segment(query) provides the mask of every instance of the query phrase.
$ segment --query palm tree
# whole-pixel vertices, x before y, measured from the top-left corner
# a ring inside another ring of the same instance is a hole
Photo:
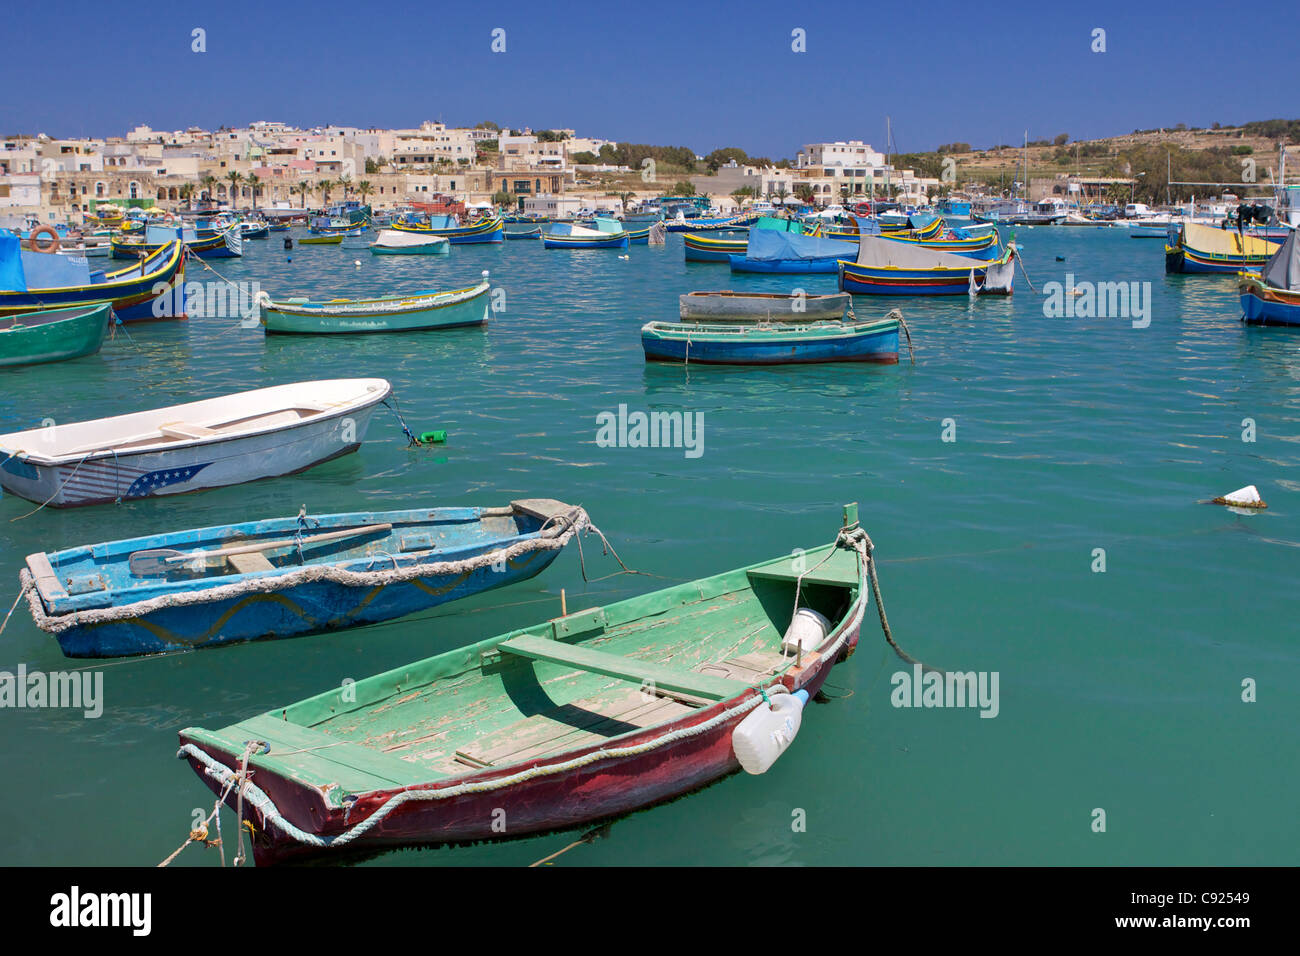
[[[218,182],[217,178],[208,173],[200,179],[200,185],[203,190],[202,198],[211,202],[212,196],[212,190]]]
[[[302,207],[305,211],[307,207],[307,198],[310,193],[314,191],[312,184],[305,180],[299,182],[296,187],[291,187],[291,193],[295,191],[301,195],[302,199]]]
[[[348,195],[352,185],[352,181],[351,176],[344,174],[338,181],[338,185],[342,188],[344,201],[348,200]]]
[[[327,178],[318,182],[316,186],[316,191],[322,194],[323,204],[328,204],[331,191],[336,184]]]
[[[243,179],[240,173],[232,170],[224,177],[231,183],[230,192],[231,209],[234,210],[237,206],[237,190]]]
[[[372,184],[366,180],[362,180],[356,184],[356,191],[360,198],[363,205],[366,205],[367,197],[374,192]]]
[[[776,196],[783,208],[784,208],[784,201],[789,194],[786,185],[782,182],[775,191]]]
[[[186,202],[187,208],[191,206],[190,202],[195,188],[193,183],[183,183],[178,190],[178,197]]]

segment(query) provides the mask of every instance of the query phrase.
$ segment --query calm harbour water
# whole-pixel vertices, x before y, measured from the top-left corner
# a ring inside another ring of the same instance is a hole
[[[1013,298],[854,300],[862,318],[902,307],[916,344],[916,364],[742,369],[646,366],[637,331],[646,320],[675,318],[678,293],[709,288],[834,291],[835,276],[733,276],[725,266],[683,263],[680,235],[663,248],[561,252],[532,241],[453,248],[449,257],[370,257],[363,240],[284,252],[277,234],[211,266],[234,281],[258,281],[273,295],[341,296],[470,286],[484,268],[505,292],[505,309],[484,329],[351,337],[271,337],[218,317],[131,326],[91,358],[1,373],[0,432],[103,416],[296,380],[370,375],[389,379],[412,430],[447,429],[447,445],[409,450],[392,416],[380,407],[362,451],[296,476],[174,498],[33,514],[20,498],[0,499],[0,613],[15,599],[23,555],[127,536],[281,515],[438,505],[500,505],[519,497],[553,497],[584,506],[630,566],[673,580],[691,579],[833,540],[843,502],[856,501],[876,546],[889,621],[903,648],[939,668],[999,672],[1000,713],[891,707],[891,674],[906,667],[886,647],[869,609],[858,654],[831,674],[833,702],[809,706],[798,741],[764,777],[734,776],[687,798],[615,822],[608,839],[570,851],[560,864],[1294,864],[1300,861],[1296,732],[1300,711],[1295,578],[1300,565],[1300,333],[1244,327],[1231,278],[1165,276],[1160,241],[1130,239],[1123,230],[1018,229],[1033,285],[1055,280],[1150,282],[1153,301],[1148,329],[1119,318],[1049,319],[1021,273]],[[666,586],[661,578],[615,576],[585,586],[573,546],[537,579],[383,626],[185,654],[104,663],[67,660],[20,606],[0,640],[0,669],[102,670],[106,709],[95,721],[60,709],[0,711],[0,759],[13,780],[0,796],[0,861],[9,864],[154,864],[178,847],[210,793],[175,755],[178,728],[223,725],[324,689],[559,613],[561,587],[572,610]],[[597,414],[629,410],[702,412],[704,450],[598,448]],[[386,853],[364,865],[523,865],[561,849],[573,836],[555,835],[495,845]],[[1253,482],[1270,508],[1246,517],[1199,502]],[[188,848],[176,864],[216,865],[216,851]],[[592,577],[617,569],[585,543]],[[1241,702],[1245,679],[1258,681],[1258,702]],[[1094,808],[1106,810],[1106,833],[1092,832]],[[1242,442],[1244,418],[1256,422],[1257,441]],[[1106,572],[1093,573],[1095,548],[1105,548]],[[942,442],[943,420],[954,420],[956,442]],[[214,278],[191,265],[190,280]]]

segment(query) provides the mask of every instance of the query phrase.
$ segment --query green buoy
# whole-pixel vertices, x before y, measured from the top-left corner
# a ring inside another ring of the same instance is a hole
[[[419,437],[420,444],[438,444],[445,443],[447,439],[447,434],[445,430],[435,430],[422,433]]]

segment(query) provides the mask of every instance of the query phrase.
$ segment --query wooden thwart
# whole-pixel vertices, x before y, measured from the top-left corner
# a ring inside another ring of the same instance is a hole
[[[551,662],[638,683],[652,683],[655,687],[670,691],[676,691],[716,700],[728,699],[742,693],[750,687],[746,683],[655,663],[642,661],[549,639],[524,635],[502,642],[499,646],[500,651],[536,660]]]

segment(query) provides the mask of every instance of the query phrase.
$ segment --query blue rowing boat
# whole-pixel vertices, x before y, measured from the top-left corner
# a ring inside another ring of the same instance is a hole
[[[246,640],[295,636],[389,620],[535,576],[551,563],[566,543],[590,524],[584,511],[550,499],[528,499],[497,508],[458,507],[273,519],[154,535],[30,555],[20,575],[36,625],[53,634],[69,657],[111,657],[210,647]]]
[[[642,343],[647,361],[735,365],[766,365],[853,362],[898,363],[899,313],[892,312],[885,319],[868,322],[826,322],[759,324],[700,324],[652,322],[642,327]]]

